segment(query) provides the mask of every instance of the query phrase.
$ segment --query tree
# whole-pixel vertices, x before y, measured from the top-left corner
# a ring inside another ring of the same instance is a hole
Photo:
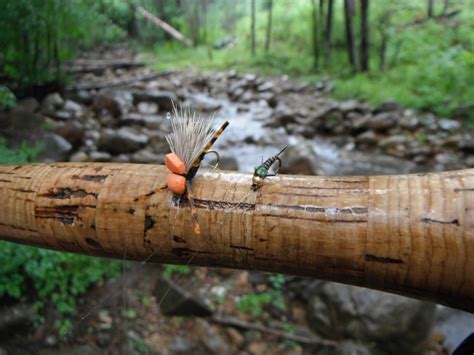
[[[256,0],[251,0],[251,50],[252,56],[255,56],[256,50],[256,41],[255,26],[256,18],[255,20],[256,14]]]
[[[361,30],[360,53],[360,62],[362,71],[369,71],[369,22],[368,18],[369,14],[369,0],[360,0],[361,18]]]
[[[312,41],[313,47],[312,45],[313,51],[313,65],[315,69],[319,69],[320,46],[319,42],[319,38],[318,23],[319,21],[317,9],[316,0],[311,0],[312,6],[312,22],[311,20],[312,28]],[[321,2],[323,0],[320,0],[320,4]]]
[[[357,71],[356,53],[354,37],[353,28],[353,21],[352,21],[354,10],[354,0],[344,0],[345,25],[346,38],[346,42],[349,60],[350,63],[354,71]]]
[[[328,6],[326,20],[326,26],[324,34],[324,48],[325,46],[324,54],[325,66],[329,65],[330,63],[332,40],[332,31],[333,17],[333,13],[334,1],[332,0],[328,0]]]
[[[429,18],[432,18],[434,14],[434,0],[428,0],[427,5],[427,13]]]
[[[266,32],[265,48],[265,52],[268,53],[270,46],[271,35],[272,25],[272,20],[273,4],[273,0],[268,0],[268,18]]]

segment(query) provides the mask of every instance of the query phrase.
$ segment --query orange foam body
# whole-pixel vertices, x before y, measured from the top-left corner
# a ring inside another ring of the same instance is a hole
[[[175,174],[176,173],[169,173],[167,177],[167,181],[166,181],[168,189],[174,193],[180,195],[184,194],[186,190],[186,180],[184,176]]]
[[[180,175],[185,174],[186,170],[185,164],[183,162],[175,153],[170,153],[165,155],[165,164],[168,169],[173,173],[178,174]]]

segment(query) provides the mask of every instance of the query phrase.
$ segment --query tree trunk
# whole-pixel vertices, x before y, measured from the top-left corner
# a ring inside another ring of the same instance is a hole
[[[369,22],[368,18],[369,14],[369,0],[360,0],[361,8],[361,36],[360,49],[360,53],[361,71],[369,71]]]
[[[132,38],[136,39],[138,36],[138,29],[135,10],[134,5],[130,3],[129,6],[131,17],[129,22],[127,28],[128,35]]]
[[[201,236],[196,236],[187,198],[175,198],[168,189],[163,189],[168,173],[165,166],[109,163],[56,163],[52,164],[0,165],[0,239],[64,251],[119,258],[123,257],[125,248],[129,259],[182,264],[190,262],[199,265],[251,269],[309,276],[382,290],[431,300],[464,310],[474,311],[474,169],[441,173],[387,176],[281,176],[269,178],[257,192],[250,191],[251,175],[242,173],[201,171],[193,180],[195,205],[201,226]]]
[[[252,56],[255,56],[256,52],[256,39],[255,28],[255,24],[256,18],[255,20],[256,14],[256,0],[251,0],[251,52]]]
[[[266,32],[265,51],[267,53],[269,52],[270,46],[271,37],[272,25],[272,20],[273,4],[273,0],[268,0],[268,18]]]
[[[317,9],[316,0],[311,0],[312,8],[312,18],[311,22],[312,26],[312,38],[313,60],[313,65],[314,69],[318,70],[319,68],[319,59],[320,53],[319,55],[320,50],[319,45],[318,16]]]
[[[352,18],[353,20],[354,4],[354,0],[344,0],[345,25],[346,33],[346,41],[349,61],[354,71],[357,71],[356,53],[354,37],[353,28],[353,23]]]
[[[324,53],[325,65],[328,66],[330,65],[332,40],[332,34],[333,12],[333,4],[334,6],[333,0],[328,0],[328,7],[326,21],[326,26],[324,34],[324,43],[325,49]]]
[[[427,7],[427,13],[429,18],[432,18],[434,15],[434,10],[433,12],[434,4],[434,0],[428,0]]]

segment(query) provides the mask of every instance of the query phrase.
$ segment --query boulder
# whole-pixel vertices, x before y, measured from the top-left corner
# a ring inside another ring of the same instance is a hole
[[[148,136],[138,132],[128,127],[123,127],[117,130],[107,129],[103,131],[100,138],[98,142],[98,149],[112,154],[117,155],[123,153],[132,153],[138,150],[143,147],[147,144],[149,140]]]
[[[41,105],[41,112],[47,115],[51,115],[52,114],[56,111],[62,108],[64,104],[64,100],[63,99],[59,93],[51,93],[44,98]]]
[[[55,132],[67,140],[74,148],[78,148],[82,144],[84,139],[85,133],[84,129],[81,124],[76,121],[72,121],[55,128]]]
[[[372,130],[362,133],[355,138],[355,142],[360,145],[372,146],[376,145],[378,141],[378,137],[377,136]]]
[[[392,128],[396,126],[398,121],[400,117],[398,113],[394,112],[379,113],[371,117],[368,122],[367,127],[376,131],[381,132],[387,131]]]
[[[374,108],[373,113],[375,114],[388,112],[399,111],[403,109],[401,105],[397,102],[393,100],[387,100],[376,107]]]
[[[334,340],[352,340],[367,344],[374,344],[377,350],[389,353],[396,353],[415,354],[414,349],[427,338],[433,328],[436,311],[436,305],[409,298],[363,288],[328,282],[318,284],[309,301],[309,307],[308,314],[311,327],[318,334]]]
[[[153,102],[149,102],[143,101],[145,102],[139,102],[137,106],[137,109],[139,113],[146,115],[152,115],[157,113],[159,108],[157,104]]]
[[[176,94],[172,92],[168,91],[152,90],[138,90],[133,92],[133,100],[135,104],[142,102],[152,102],[158,105],[160,110],[171,111],[173,108],[173,103],[178,103],[178,98]]]
[[[457,130],[461,128],[461,124],[460,122],[456,120],[444,119],[440,119],[439,121],[438,119],[438,124],[441,129],[445,131],[450,131]]]
[[[66,139],[61,136],[57,134],[48,132],[44,136],[42,141],[43,147],[42,151],[39,153],[38,158],[41,161],[49,162],[62,161],[66,161],[72,148],[72,146]]]
[[[155,291],[155,296],[160,307],[162,313],[167,316],[193,316],[204,317],[211,316],[213,312],[205,302],[195,294],[192,294],[182,288],[170,279],[164,278],[160,278],[157,283]]]

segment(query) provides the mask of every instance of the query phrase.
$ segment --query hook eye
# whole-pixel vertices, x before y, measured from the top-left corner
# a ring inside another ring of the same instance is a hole
[[[220,161],[220,156],[218,152],[216,151],[209,151],[204,155],[206,156],[211,153],[215,155],[216,159],[216,163],[213,168],[212,171],[213,173],[216,170]]]

